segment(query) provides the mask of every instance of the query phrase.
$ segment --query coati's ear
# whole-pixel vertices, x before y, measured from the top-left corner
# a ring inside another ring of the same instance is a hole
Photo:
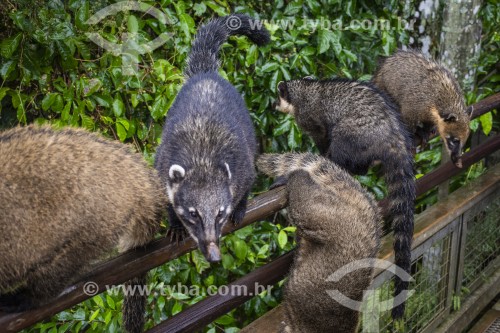
[[[474,114],[474,109],[473,105],[471,105],[466,109],[466,113],[470,119],[471,117],[472,119],[473,112]]]
[[[289,96],[288,91],[287,85],[285,81],[281,81],[278,83],[277,90],[278,88],[279,97],[280,97],[288,101]]]
[[[442,119],[446,122],[455,122],[457,119],[457,115],[453,113],[448,114],[444,115],[443,114]]]
[[[303,80],[314,80],[315,78],[314,77],[309,75],[310,76],[307,76],[303,77]]]
[[[185,176],[185,169],[181,166],[177,164],[174,164],[170,167],[169,172],[169,178],[174,182],[179,182],[183,180]]]
[[[228,175],[229,180],[231,180],[232,176],[229,165],[227,165],[229,164],[225,162],[224,165]]]

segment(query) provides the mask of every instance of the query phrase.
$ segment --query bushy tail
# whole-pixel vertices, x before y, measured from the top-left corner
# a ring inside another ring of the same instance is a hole
[[[388,163],[386,168],[385,177],[388,188],[389,214],[389,218],[392,223],[394,234],[394,242],[395,264],[408,273],[411,273],[411,246],[413,237],[414,219],[415,184],[413,166],[413,158],[409,151],[399,148],[397,155],[388,159],[393,163]],[[406,298],[409,282],[403,281],[397,276],[395,278],[395,296],[399,296],[402,291]],[[405,308],[405,303],[397,306],[392,309],[392,316],[394,320],[398,320],[403,317]]]
[[[246,15],[237,14],[227,16],[214,19],[199,29],[195,38],[187,63],[187,67],[185,70],[185,76],[190,77],[196,74],[208,72],[217,72],[219,67],[218,54],[221,46],[227,39],[230,35],[244,35],[248,37],[259,46],[267,44],[270,40],[270,35],[267,29],[264,28],[262,22],[253,19]]]
[[[147,295],[144,291],[144,287],[147,283],[147,274],[143,274],[130,280],[125,283],[124,288],[127,294],[125,296],[122,308],[123,316],[123,325],[126,332],[131,333],[139,333],[143,331],[145,319],[144,318],[146,303],[146,299]]]
[[[310,153],[286,153],[284,154],[265,154],[258,156],[256,164],[259,170],[271,177],[288,176],[295,171],[302,170],[307,172],[311,175],[312,179],[321,184],[326,185],[332,182],[340,180],[342,178],[344,181],[351,178],[347,172],[329,160],[321,156]]]

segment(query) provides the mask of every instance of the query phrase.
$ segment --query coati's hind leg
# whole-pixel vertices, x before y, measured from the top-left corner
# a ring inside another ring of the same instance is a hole
[[[167,206],[167,210],[168,216],[169,228],[167,232],[167,237],[170,237],[171,241],[175,241],[177,243],[184,240],[187,236],[187,234],[186,230],[181,221],[178,217],[172,205],[170,204],[168,205]]]
[[[0,310],[8,312],[18,312],[28,310],[42,306],[56,297],[68,286],[86,272],[81,269],[87,266],[90,258],[94,258],[96,253],[88,252],[82,255],[81,246],[77,240],[75,241],[73,237],[62,246],[50,257],[31,268],[25,277],[26,285],[12,293],[6,294],[0,296]],[[102,241],[99,239],[95,239],[96,244]]]
[[[417,139],[420,139],[421,146],[422,150],[425,150],[430,137],[434,135],[436,132],[436,127],[434,124],[430,123],[422,123],[417,126],[415,131],[415,135]]]
[[[30,310],[36,308],[39,304],[38,300],[32,296],[30,292],[27,288],[22,288],[14,292],[6,294],[0,295],[0,311],[8,313],[19,312]]]
[[[239,203],[238,203],[233,212],[231,219],[234,225],[238,225],[243,219],[246,213],[246,211],[248,199],[249,192],[247,192]]]

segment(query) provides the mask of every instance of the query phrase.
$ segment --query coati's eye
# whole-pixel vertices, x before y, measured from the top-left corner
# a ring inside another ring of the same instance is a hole
[[[218,210],[217,218],[221,218],[223,215],[224,211],[224,207],[221,207],[219,211]]]
[[[448,140],[448,144],[451,146],[455,146],[460,144],[460,139],[456,138],[449,138]]]
[[[189,211],[189,213],[192,218],[196,218],[198,217],[198,213],[197,212],[194,208],[190,208]]]

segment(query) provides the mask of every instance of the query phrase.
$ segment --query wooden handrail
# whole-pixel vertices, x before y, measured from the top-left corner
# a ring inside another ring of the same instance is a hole
[[[137,275],[146,272],[196,248],[196,244],[190,238],[179,244],[175,244],[164,237],[151,243],[143,248],[130,251],[98,266],[88,275],[79,282],[70,287],[61,295],[48,304],[35,310],[13,314],[0,314],[0,332],[15,332],[32,325],[70,307],[82,302],[90,297],[83,292],[84,283],[91,281],[97,284],[99,292],[103,292],[108,284],[110,286],[122,283]],[[227,234],[262,219],[277,212],[286,206],[286,200],[284,188],[278,188],[260,195],[250,200],[245,217],[240,225],[234,226],[229,224],[224,227],[223,234]],[[417,181],[417,196],[451,177],[459,173],[464,169],[457,169],[451,162],[438,168]],[[498,135],[465,154],[462,160],[465,168],[478,161],[499,148],[500,140]],[[492,110],[500,107],[500,92],[474,104],[474,118]],[[379,203],[384,213],[387,206],[386,200]]]

